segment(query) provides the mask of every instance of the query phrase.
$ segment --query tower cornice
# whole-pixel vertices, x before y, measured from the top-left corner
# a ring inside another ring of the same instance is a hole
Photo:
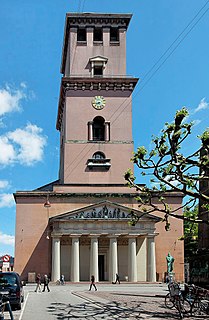
[[[119,27],[122,27],[127,28],[132,17],[132,14],[115,13],[111,14],[103,13],[67,13],[66,15],[66,19],[67,25],[69,25],[73,27],[77,27],[82,25],[85,26],[90,26],[101,25],[109,27],[116,25]]]
[[[83,91],[87,90],[88,91],[98,91],[102,90],[109,91],[133,91],[138,81],[138,78],[128,77],[129,76],[111,77],[89,77],[85,77],[87,76],[81,77],[72,76],[70,77],[63,77],[61,82],[60,93],[60,97],[58,109],[57,121],[56,126],[57,130],[61,130],[62,117],[65,100],[67,90],[68,91],[75,91],[79,90]]]

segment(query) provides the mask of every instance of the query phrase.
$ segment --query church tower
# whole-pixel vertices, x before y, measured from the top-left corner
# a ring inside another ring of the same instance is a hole
[[[124,175],[128,168],[134,169],[130,160],[133,150],[132,125],[132,94],[138,79],[126,75],[126,32],[131,19],[131,14],[67,13],[65,26],[61,68],[62,77],[56,127],[60,134],[60,158],[59,179],[31,191],[18,191],[14,194],[16,205],[15,269],[25,280],[36,273],[50,274],[52,281],[57,281],[62,273],[66,280],[72,282],[89,281],[91,275],[95,276],[95,281],[115,281],[115,275],[119,273],[121,281],[135,282],[140,281],[154,282],[158,279],[162,280],[166,268],[165,256],[182,231],[182,226],[177,226],[168,239],[163,226],[158,224],[161,219],[160,215],[140,212],[136,198],[139,194],[125,184]],[[182,244],[176,244],[175,248],[176,264],[176,278],[181,282],[183,266]],[[137,225],[129,225],[133,213],[139,218]],[[179,198],[171,194],[168,203],[179,202]]]
[[[112,185],[119,185],[124,184],[124,172],[132,166],[130,160],[133,150],[132,127],[132,105],[131,96],[138,79],[126,75],[126,32],[131,18],[130,14],[67,13],[66,20],[61,69],[62,77],[59,106],[57,120],[57,128],[60,132],[60,168],[59,177],[62,184],[79,185],[97,185],[101,184]]]

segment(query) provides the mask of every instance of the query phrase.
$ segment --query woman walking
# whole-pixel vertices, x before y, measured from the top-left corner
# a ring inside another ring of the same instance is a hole
[[[96,292],[97,290],[95,283],[95,278],[93,274],[91,277],[91,282],[89,290],[90,292],[93,285],[95,289]]]

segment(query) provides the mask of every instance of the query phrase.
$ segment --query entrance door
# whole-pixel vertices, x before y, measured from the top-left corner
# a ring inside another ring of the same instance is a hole
[[[98,261],[99,277],[99,281],[103,281],[105,280],[104,277],[104,268],[105,256],[103,255],[99,255],[98,257]]]

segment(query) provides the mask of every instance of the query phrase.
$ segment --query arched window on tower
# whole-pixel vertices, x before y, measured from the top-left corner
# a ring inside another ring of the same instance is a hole
[[[88,168],[91,170],[95,170],[95,169],[100,171],[109,170],[110,166],[111,168],[111,163],[110,158],[106,158],[105,154],[99,150],[92,155],[92,158],[88,159],[87,164]]]
[[[88,122],[88,140],[93,142],[94,141],[106,141],[104,142],[110,141],[110,123],[109,121],[105,121],[103,118],[98,116],[99,117],[94,118],[94,120]]]
[[[105,159],[106,158],[104,154],[105,153],[103,153],[99,151],[97,152],[95,152],[92,157],[92,159],[97,159],[98,160]]]
[[[93,123],[93,141],[104,141],[105,139],[105,121],[103,117],[98,116],[94,118]]]

